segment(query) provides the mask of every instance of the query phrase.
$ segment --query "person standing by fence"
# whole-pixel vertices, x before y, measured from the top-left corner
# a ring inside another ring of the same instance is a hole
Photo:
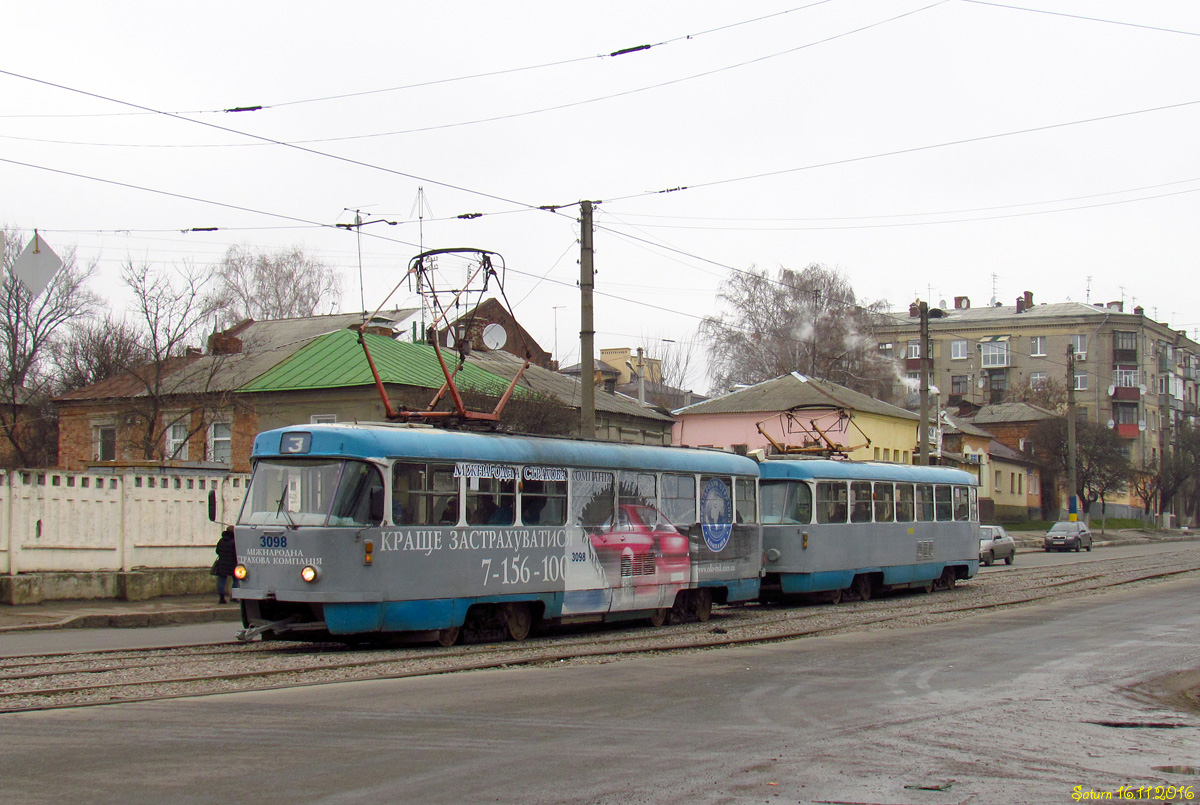
[[[216,546],[217,558],[212,567],[211,573],[216,577],[219,603],[223,604],[227,602],[226,595],[226,580],[232,577],[237,563],[234,536],[232,527],[225,527]],[[235,577],[232,581],[232,587],[238,586]]]

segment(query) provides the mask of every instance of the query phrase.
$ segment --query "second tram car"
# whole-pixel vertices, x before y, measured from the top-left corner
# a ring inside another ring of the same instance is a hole
[[[838,601],[843,598],[863,600],[888,589],[915,588],[925,591],[953,587],[957,581],[974,576],[978,569],[978,512],[977,481],[971,474],[950,468],[812,459],[772,459],[760,463],[760,504],[764,557],[763,595],[766,600],[801,594]]]
[[[263,432],[255,438],[253,474],[235,531],[244,638],[349,639],[377,634],[396,634],[451,645],[462,632],[523,639],[538,621],[561,623],[645,618],[658,625],[668,619],[707,619],[712,604],[758,599],[762,551],[757,498],[758,467],[752,459],[717,451],[439,430],[423,426],[382,423],[297,426]]]

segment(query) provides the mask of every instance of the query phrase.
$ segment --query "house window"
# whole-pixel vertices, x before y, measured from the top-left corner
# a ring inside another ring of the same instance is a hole
[[[1131,368],[1125,368],[1119,367],[1114,370],[1113,377],[1114,385],[1118,387],[1127,388],[1137,387],[1139,384],[1138,370]]]
[[[1079,391],[1088,389],[1088,372],[1075,372],[1074,377],[1074,390]]]
[[[951,359],[957,360],[960,359],[965,359],[969,357],[968,346],[968,340],[953,340],[951,343]]]
[[[333,424],[337,422],[337,418],[336,414],[315,414],[310,416],[310,424]]]
[[[1030,336],[1030,357],[1046,357],[1047,340],[1046,336]]]
[[[169,459],[188,460],[188,425],[183,422],[176,422],[167,427],[165,435],[165,458]]]
[[[981,354],[982,366],[985,368],[1003,368],[1009,366],[1009,345],[1007,341],[991,341],[981,344]]]
[[[887,357],[892,357],[893,345],[891,342],[877,344],[881,355],[885,355]]]
[[[229,422],[217,422],[210,425],[208,432],[208,461],[216,463],[227,464],[231,463],[232,447],[232,428]]]
[[[920,340],[913,340],[907,342],[907,357],[910,359],[916,359],[921,357]]]
[[[1114,349],[1129,351],[1134,351],[1137,347],[1137,336],[1136,332],[1128,332],[1118,331],[1114,333]]]
[[[1030,388],[1037,388],[1044,387],[1048,381],[1048,376],[1046,372],[1031,372],[1029,378]]]
[[[97,461],[116,461],[116,448],[117,430],[115,425],[101,425],[93,428],[93,452]]]
[[[1071,335],[1071,344],[1074,349],[1076,360],[1085,360],[1087,352],[1087,335]]]
[[[965,375],[953,375],[951,379],[951,395],[966,396],[969,392],[969,378]]]
[[[1114,419],[1117,424],[1128,425],[1133,425],[1138,423],[1138,406],[1135,404],[1114,404],[1113,409]]]

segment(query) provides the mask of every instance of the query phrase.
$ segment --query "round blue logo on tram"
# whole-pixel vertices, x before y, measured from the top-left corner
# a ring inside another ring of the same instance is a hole
[[[700,505],[700,519],[703,537],[708,547],[714,552],[720,552],[728,543],[732,532],[733,508],[730,492],[726,483],[719,479],[713,478],[708,481],[701,494]]]

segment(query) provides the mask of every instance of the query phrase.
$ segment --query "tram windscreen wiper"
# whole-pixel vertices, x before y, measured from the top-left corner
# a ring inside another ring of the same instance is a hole
[[[286,516],[290,528],[294,529],[298,529],[298,527],[291,515],[290,512],[285,505],[285,501],[287,494],[287,490],[285,489],[278,502],[277,517],[282,513]]]

